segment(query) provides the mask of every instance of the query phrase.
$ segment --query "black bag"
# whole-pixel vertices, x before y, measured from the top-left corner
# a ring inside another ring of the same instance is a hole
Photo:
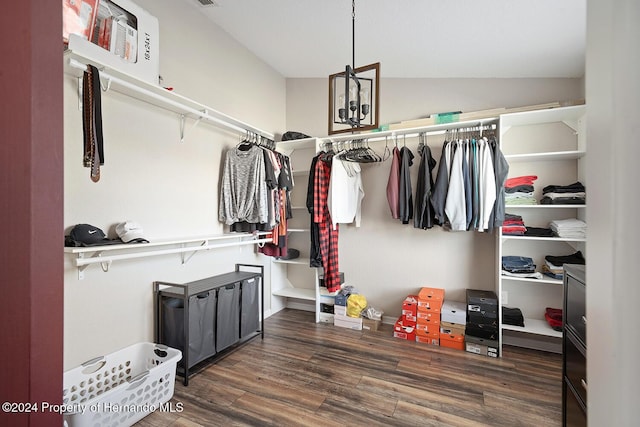
[[[291,131],[286,131],[282,136],[282,141],[295,140],[309,138],[311,137],[307,135],[299,132]]]

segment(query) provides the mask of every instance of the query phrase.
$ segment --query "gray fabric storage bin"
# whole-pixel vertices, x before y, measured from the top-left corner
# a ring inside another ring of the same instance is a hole
[[[241,286],[242,303],[241,306],[241,314],[240,337],[243,338],[259,330],[260,326],[259,321],[259,278],[250,278],[242,281]]]
[[[238,342],[239,341],[240,321],[240,315],[239,311],[240,305],[240,282],[231,284],[218,288],[217,314],[216,335],[216,350],[220,351]]]
[[[189,300],[189,343],[187,355],[184,347],[184,307],[183,300],[178,298],[164,298],[163,307],[164,312],[163,323],[164,344],[181,350],[184,356],[180,364],[188,363],[189,367],[216,353],[215,341],[216,309],[216,292],[212,290],[191,296]]]
[[[213,289],[189,298],[189,364],[192,366],[210,356],[216,353],[215,341],[216,309],[216,293]]]
[[[161,343],[180,350],[184,355],[184,307],[183,300],[178,298],[162,298],[162,310],[163,314],[162,319],[162,335],[160,339]],[[183,359],[178,363],[182,363]]]

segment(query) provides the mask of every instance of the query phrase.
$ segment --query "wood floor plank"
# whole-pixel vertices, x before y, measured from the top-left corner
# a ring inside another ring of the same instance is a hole
[[[139,422],[137,427],[263,426],[430,426],[553,427],[561,425],[561,355],[505,346],[502,358],[495,359],[470,353],[393,338],[391,325],[381,325],[380,331],[355,331],[326,324],[315,324],[314,313],[286,309],[265,320],[265,338],[251,340],[190,378],[189,387],[184,387],[178,376],[172,403],[183,405],[183,412],[155,412]]]
[[[484,422],[479,422],[475,420],[466,418],[453,414],[436,410],[424,406],[402,401],[398,403],[393,419],[406,423],[405,425],[422,426],[433,426],[442,427],[446,426],[465,427],[485,427],[489,425]]]

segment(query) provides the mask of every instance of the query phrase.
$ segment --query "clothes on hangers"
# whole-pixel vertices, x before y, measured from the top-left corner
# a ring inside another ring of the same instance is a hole
[[[361,216],[361,204],[364,197],[364,193],[361,176],[361,166],[357,163],[343,160],[344,151],[333,156],[331,168],[331,173],[329,189],[327,199],[327,203],[333,226],[335,230],[338,223],[353,223],[355,220],[355,226],[360,228]]]
[[[386,189],[387,199],[391,212],[392,218],[399,219],[399,197],[400,175],[400,150],[395,146],[392,151],[392,159],[390,171]]]
[[[320,252],[320,245],[319,224],[314,221],[314,190],[316,174],[315,172],[317,163],[321,154],[319,154],[312,158],[307,189],[306,207],[310,215],[310,264],[309,266],[313,268],[322,267],[322,260]]]
[[[237,146],[228,150],[224,161],[219,207],[219,220],[230,226],[231,231],[240,232],[271,231],[272,242],[259,247],[259,251],[268,256],[284,256],[287,252],[287,220],[291,218],[290,193],[293,187],[293,182],[289,158],[273,150],[274,146],[272,141],[261,138],[248,136]]]
[[[315,171],[313,189],[313,220],[318,225],[320,254],[324,276],[324,284],[329,292],[334,292],[340,289],[339,261],[338,252],[339,225],[333,226],[328,206],[327,199],[329,191],[333,154],[324,153],[320,154],[315,166]]]
[[[494,137],[489,138],[485,137],[454,138],[448,134],[444,143],[434,189],[431,197],[436,219],[439,224],[452,231],[463,231],[467,230],[484,231],[491,231],[497,224],[501,225],[504,220],[504,181],[508,172],[508,165],[502,154]]]
[[[403,224],[408,224],[413,217],[413,202],[411,181],[410,174],[410,168],[413,164],[414,155],[408,147],[404,146],[400,151],[400,174],[399,197],[399,217]]]
[[[426,143],[421,142],[418,149],[421,160],[419,166],[419,172],[416,187],[414,228],[429,229],[433,227],[435,223],[435,214],[431,199],[432,192],[434,188],[434,184],[432,172],[436,165],[436,163],[431,154],[431,150]]]
[[[219,205],[219,220],[228,225],[241,222],[257,224],[267,224],[269,220],[269,208],[267,202],[267,186],[265,178],[265,164],[262,149],[255,145],[250,147],[245,152],[237,147],[228,150],[225,157]]]
[[[439,161],[434,190],[431,197],[431,201],[434,208],[435,217],[439,224],[443,225],[447,222],[445,214],[445,206],[449,185],[449,160],[451,155],[450,151],[451,145],[448,141],[444,141],[441,156]]]
[[[496,188],[496,199],[489,225],[493,224],[493,228],[502,226],[505,216],[505,182],[507,178],[509,170],[509,165],[500,148],[494,136],[489,138],[490,146],[492,148],[493,160]]]

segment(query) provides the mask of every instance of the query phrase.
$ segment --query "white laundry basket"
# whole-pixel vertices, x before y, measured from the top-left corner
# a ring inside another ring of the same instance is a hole
[[[142,342],[132,345],[110,354],[93,359],[64,373],[63,388],[64,420],[66,427],[130,426],[157,409],[162,409],[162,405],[173,397],[177,362],[182,358],[180,350],[158,344]]]

